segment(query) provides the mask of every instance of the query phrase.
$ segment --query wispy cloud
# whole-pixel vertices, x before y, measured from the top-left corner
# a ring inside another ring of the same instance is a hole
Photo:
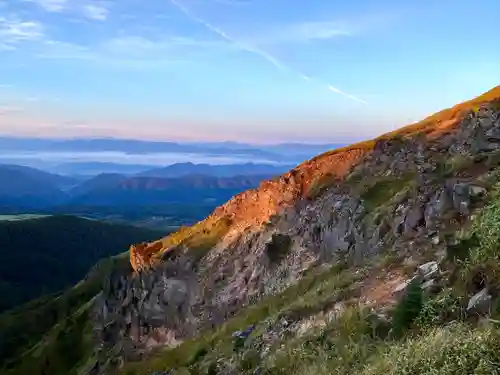
[[[205,53],[211,53],[215,50],[228,50],[228,44],[215,40],[201,40],[184,37],[172,36],[159,36],[155,39],[137,35],[130,35],[100,41],[90,45],[80,45],[75,43],[51,40],[45,40],[39,47],[36,56],[41,59],[87,61],[95,66],[112,67],[131,69],[153,69],[160,68],[199,61],[199,57]]]
[[[100,21],[104,21],[107,19],[109,11],[107,8],[102,5],[87,4],[89,5],[83,5],[83,15],[88,18],[94,20]]]
[[[45,11],[55,13],[61,13],[66,12],[75,14],[79,14],[85,18],[97,21],[104,21],[107,19],[109,12],[105,2],[84,0],[23,0],[25,1],[33,3],[44,9]]]
[[[0,115],[6,115],[14,113],[23,112],[24,110],[24,108],[15,106],[1,106],[0,104]]]
[[[89,48],[73,43],[66,42],[62,41],[52,40],[45,40],[42,45],[39,46],[39,50],[36,52],[36,57],[41,58],[51,59],[72,60],[83,60],[92,58],[92,53]]]
[[[171,0],[171,3],[175,6],[190,19],[205,26],[205,27],[221,37],[227,41],[235,45],[248,52],[258,55],[266,60],[277,68],[281,70],[287,70],[288,68],[271,55],[259,49],[242,42],[230,36],[225,32],[217,27],[193,14],[191,11],[179,2],[175,0]]]
[[[0,84],[0,88],[5,89],[12,88],[15,86],[11,84]]]
[[[236,45],[249,52],[258,55],[273,65],[280,70],[293,72],[300,78],[307,81],[319,81],[279,61],[276,57],[261,49],[246,43],[229,35],[224,31],[212,24],[194,14],[186,7],[177,0],[170,0],[172,4],[176,7],[191,20],[201,24],[211,31],[217,34],[224,39],[231,43]],[[353,95],[346,93],[330,84],[328,83],[318,82],[327,87],[330,91],[343,96],[347,98],[363,104],[367,104],[365,101]]]
[[[263,45],[307,43],[309,42],[330,40],[335,38],[353,36],[353,29],[347,23],[338,21],[310,21],[284,24],[276,24],[269,28],[265,28],[258,33],[254,32],[249,36],[242,38],[256,45]]]
[[[63,11],[66,7],[69,1],[65,0],[25,0],[36,4],[44,9],[49,12],[59,12]]]
[[[32,41],[41,40],[44,36],[44,28],[42,24],[36,21],[28,20],[22,20],[15,16],[6,17],[0,16],[0,48],[8,50],[16,49],[18,44],[27,41]]]

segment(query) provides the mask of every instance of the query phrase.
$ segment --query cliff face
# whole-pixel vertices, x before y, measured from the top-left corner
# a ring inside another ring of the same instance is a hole
[[[111,278],[96,303],[95,327],[103,348],[113,348],[116,355],[127,360],[137,360],[156,346],[174,346],[201,331],[219,325],[244,307],[282,290],[302,277],[308,270],[327,264],[358,264],[384,251],[402,256],[407,255],[440,254],[449,244],[449,234],[468,223],[473,210],[483,205],[500,159],[500,86],[484,96],[433,116],[421,123],[361,144],[330,152],[304,163],[275,180],[262,183],[259,188],[237,195],[202,222],[155,243],[132,246],[130,253],[134,274]],[[104,372],[102,360],[94,367],[95,373]]]

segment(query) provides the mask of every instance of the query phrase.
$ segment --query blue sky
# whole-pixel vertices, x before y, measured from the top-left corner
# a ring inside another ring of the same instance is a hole
[[[286,141],[321,142],[348,142],[371,137],[419,119],[433,112],[480,94],[500,83],[500,58],[498,17],[500,4],[499,0],[418,0],[359,0],[343,1],[321,0],[108,0],[0,0],[0,134],[70,137],[79,136],[185,140],[233,140],[264,143]]]

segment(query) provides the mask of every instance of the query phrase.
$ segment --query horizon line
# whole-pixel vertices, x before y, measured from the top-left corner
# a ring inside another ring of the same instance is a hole
[[[51,141],[76,141],[80,140],[93,141],[100,141],[104,140],[111,141],[130,141],[150,143],[171,143],[188,145],[191,144],[204,144],[208,145],[221,144],[232,144],[256,146],[268,146],[291,145],[306,145],[311,146],[334,145],[344,145],[358,142],[360,140],[342,140],[322,142],[306,141],[303,142],[295,140],[276,142],[265,142],[225,140],[220,140],[216,141],[212,140],[185,140],[165,139],[159,140],[155,139],[122,137],[104,136],[96,136],[90,137],[86,136],[58,137],[28,136],[24,135],[2,134],[0,132],[0,139],[30,140]]]

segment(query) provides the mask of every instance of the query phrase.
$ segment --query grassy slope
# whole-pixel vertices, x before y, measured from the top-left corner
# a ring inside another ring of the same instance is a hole
[[[130,272],[130,265],[126,253],[99,262],[91,271],[83,281],[61,294],[44,297],[0,315],[0,363],[4,364],[0,370],[0,374],[18,375],[33,374],[43,374],[42,369],[48,375],[68,375],[77,374],[79,369],[88,359],[93,347],[90,334],[91,326],[88,317],[91,302],[101,289],[104,278],[111,270],[119,268]]]
[[[301,316],[306,317],[322,311],[327,305],[356,296],[359,289],[355,281],[368,273],[377,272],[383,264],[378,260],[356,274],[339,266],[326,271],[316,271],[282,293],[265,299],[256,305],[245,309],[216,330],[205,332],[176,348],[158,351],[147,361],[127,364],[121,375],[148,375],[155,371],[177,369],[176,374],[213,374],[217,363],[232,363],[239,374],[253,374],[258,367],[261,374],[273,375],[332,374],[400,375],[409,374],[496,374],[500,365],[500,326],[494,322],[500,315],[500,304],[494,305],[490,322],[480,325],[466,318],[463,311],[471,294],[470,283],[481,272],[488,285],[500,285],[500,185],[498,181],[488,204],[469,230],[460,235],[461,243],[450,250],[447,268],[456,276],[440,294],[431,298],[419,295],[417,303],[408,299],[396,307],[394,314],[406,319],[395,319],[390,327],[376,318],[368,311],[355,304],[349,307],[341,318],[320,329],[310,331],[306,336],[283,338],[272,347],[266,359],[261,360],[259,345],[260,336],[269,322],[278,322],[282,317]],[[241,348],[237,348],[231,336],[232,332],[246,328],[250,324],[257,324],[257,328]],[[468,250],[458,258],[452,253],[460,248]],[[403,334],[396,336],[387,334],[390,328]],[[409,320],[407,316],[412,310],[414,314]]]

